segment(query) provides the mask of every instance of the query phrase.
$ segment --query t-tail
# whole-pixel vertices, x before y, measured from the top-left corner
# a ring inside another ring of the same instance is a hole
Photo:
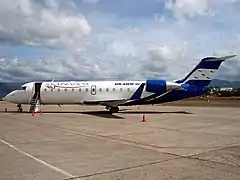
[[[208,86],[211,82],[214,76],[217,72],[220,66],[225,60],[235,57],[237,55],[230,55],[232,56],[219,57],[221,58],[213,57],[207,57],[203,58],[199,64],[187,75],[184,79],[175,81],[177,83],[193,85],[202,86]]]

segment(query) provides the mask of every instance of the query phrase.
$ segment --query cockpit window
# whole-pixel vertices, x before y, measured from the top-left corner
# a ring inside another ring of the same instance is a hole
[[[26,86],[22,86],[17,90],[26,90]]]

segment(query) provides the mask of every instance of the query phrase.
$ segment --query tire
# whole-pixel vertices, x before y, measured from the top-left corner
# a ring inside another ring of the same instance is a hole
[[[110,110],[111,113],[117,113],[119,111],[119,107],[111,107]]]

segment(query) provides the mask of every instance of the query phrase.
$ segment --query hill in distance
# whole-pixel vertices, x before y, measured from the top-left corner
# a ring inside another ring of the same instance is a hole
[[[223,80],[215,79],[214,78],[210,84],[210,86],[215,87],[221,87],[219,88],[227,87],[236,88],[240,88],[240,81],[232,81],[234,82]]]

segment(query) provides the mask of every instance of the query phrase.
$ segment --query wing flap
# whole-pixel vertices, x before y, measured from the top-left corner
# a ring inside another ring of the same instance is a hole
[[[83,101],[83,104],[90,105],[97,105],[110,106],[114,107],[118,105],[126,102],[128,100],[124,98],[121,99],[111,99],[97,100],[93,100]]]

